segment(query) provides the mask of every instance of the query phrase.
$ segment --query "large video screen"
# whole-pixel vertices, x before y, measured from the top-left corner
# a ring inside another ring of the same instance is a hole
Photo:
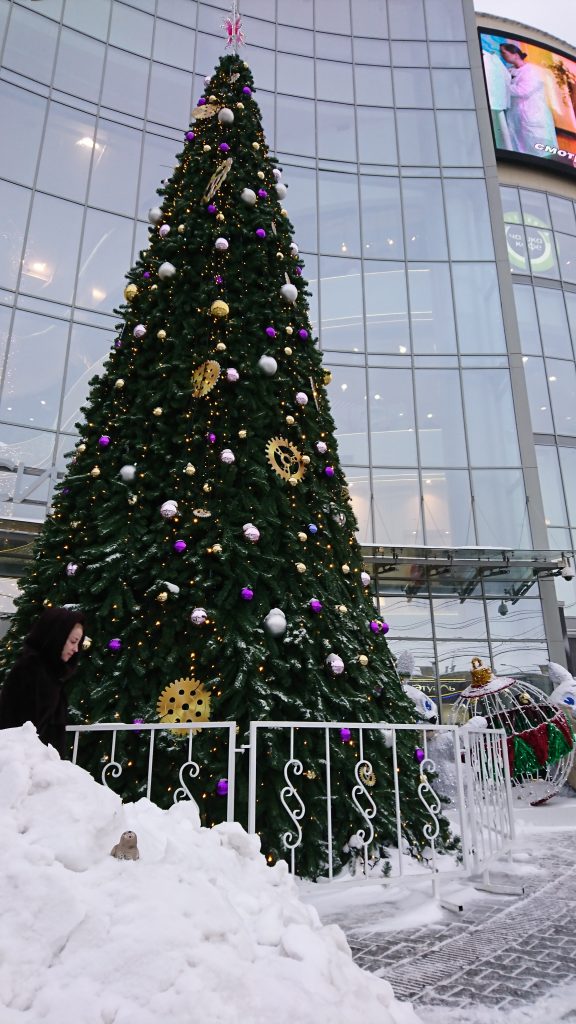
[[[559,51],[520,37],[512,37],[501,32],[479,29],[479,35],[495,145],[498,154],[536,162],[547,161],[549,166],[569,172],[576,171],[576,60]]]

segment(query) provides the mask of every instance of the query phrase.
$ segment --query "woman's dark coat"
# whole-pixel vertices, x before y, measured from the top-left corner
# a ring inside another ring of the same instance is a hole
[[[61,660],[62,649],[73,627],[79,623],[83,628],[84,620],[81,613],[66,608],[50,608],[41,614],[26,638],[23,649],[5,680],[0,696],[0,729],[19,727],[29,720],[35,725],[40,739],[46,744],[52,744],[63,757],[66,749],[66,727],[68,708],[65,686],[66,682],[75,670],[78,655],[73,655],[67,663]]]

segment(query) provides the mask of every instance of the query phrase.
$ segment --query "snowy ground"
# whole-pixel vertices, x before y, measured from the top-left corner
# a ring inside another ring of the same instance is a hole
[[[347,1024],[355,1018],[366,1024],[421,1024],[409,1004],[397,1002],[389,983],[355,965],[342,930],[336,925],[322,926],[315,909],[302,902],[283,862],[268,868],[256,841],[236,825],[222,825],[210,830],[200,828],[195,804],[186,801],[165,812],[144,800],[123,806],[117,796],[38,741],[32,725],[0,733],[0,1024],[255,1024]],[[109,852],[127,828],[136,831],[141,857],[138,861],[116,860]]]

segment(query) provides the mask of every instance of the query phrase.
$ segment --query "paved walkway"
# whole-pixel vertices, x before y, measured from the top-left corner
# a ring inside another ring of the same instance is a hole
[[[574,980],[574,950],[576,943],[576,835],[572,832],[558,832],[530,838],[531,863],[539,869],[535,873],[505,876],[515,884],[524,886],[525,895],[521,897],[487,895],[469,904],[462,914],[443,912],[441,920],[418,928],[383,932],[377,929],[383,912],[369,907],[331,916],[345,931],[356,962],[390,981],[398,998],[412,1001],[416,1008],[438,1004],[450,1007],[486,1006],[497,1007],[534,1001],[563,982]],[[496,872],[491,875],[493,881],[503,880]],[[571,1015],[565,1020],[576,1021],[576,1015]]]

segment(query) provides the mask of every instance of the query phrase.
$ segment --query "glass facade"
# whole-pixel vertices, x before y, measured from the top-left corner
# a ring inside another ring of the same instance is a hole
[[[247,59],[253,70],[268,140],[284,170],[288,208],[313,294],[312,317],[332,373],[331,400],[363,544],[529,548],[535,543],[517,424],[519,397],[514,391],[503,313],[503,281],[499,277],[494,234],[504,228],[492,222],[475,99],[472,0],[242,0]],[[110,346],[125,273],[148,236],[147,209],[156,202],[156,187],[172,168],[193,104],[224,47],[221,23],[230,5],[189,0],[107,0],[79,5],[78,0],[0,0],[0,112],[6,140],[0,158],[0,198],[5,217],[0,239],[0,515],[42,521],[55,478],[63,470],[83,399]],[[570,331],[576,328],[576,216],[571,202],[522,189],[504,189],[504,222],[513,269],[528,386],[544,487],[559,486],[546,508],[551,547],[572,546],[570,530],[576,527],[576,495],[569,471],[576,448],[576,375]],[[407,645],[434,674],[464,671],[473,655],[490,656],[497,670],[537,671],[548,654],[537,587],[503,619],[491,597],[461,605],[456,597],[407,600],[403,593],[383,595],[394,652]]]

